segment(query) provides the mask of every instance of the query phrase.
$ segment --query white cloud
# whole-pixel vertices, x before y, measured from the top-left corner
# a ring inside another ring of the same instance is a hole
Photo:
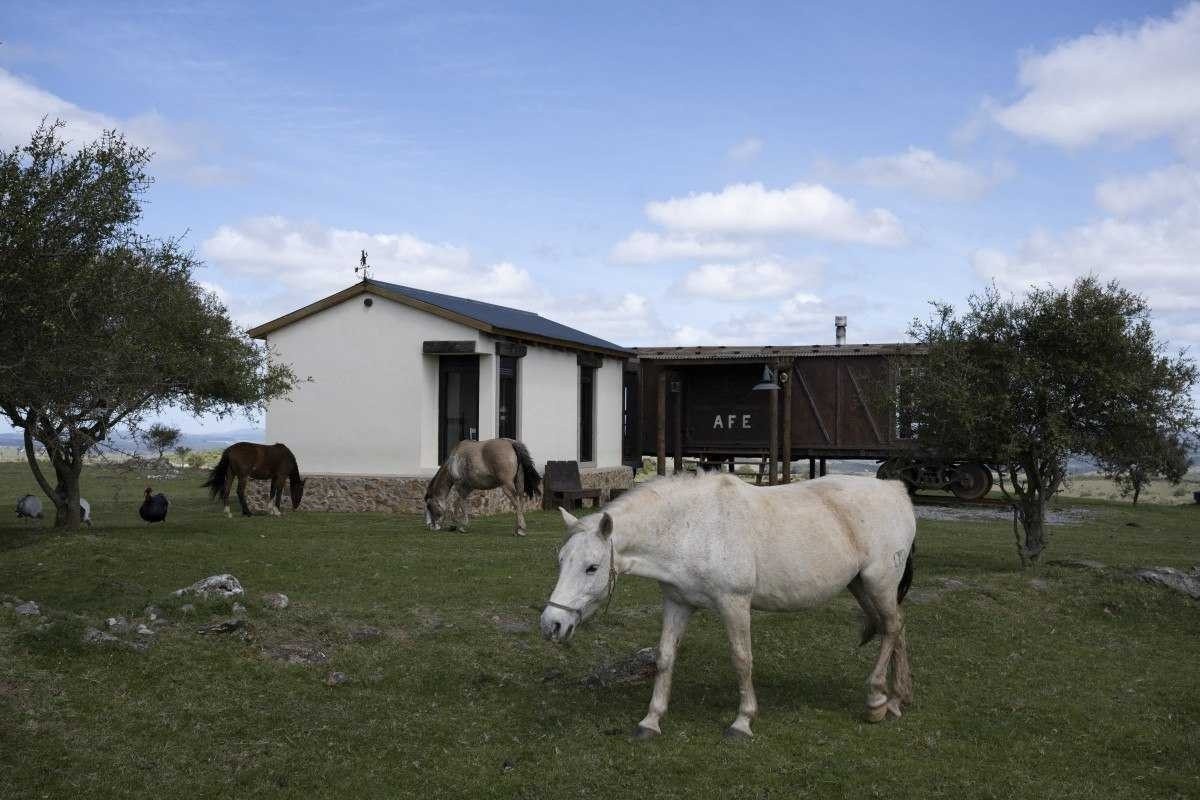
[[[814,282],[818,279],[819,266],[813,265],[789,266],[774,260],[763,260],[728,264],[707,264],[699,266],[685,274],[679,282],[679,289],[686,294],[698,297],[729,301],[738,301],[778,297],[787,293],[803,280]]]
[[[250,218],[238,224],[221,226],[202,245],[203,255],[227,271],[248,276],[269,277],[293,288],[323,291],[344,287],[358,279],[352,270],[357,263],[360,250],[367,250],[377,277],[422,288],[450,291],[448,287],[469,288],[474,295],[481,287],[478,281],[495,278],[499,281],[498,291],[504,293],[527,278],[527,274],[507,264],[496,265],[483,272],[473,267],[468,249],[447,244],[432,244],[407,233],[373,233],[328,227],[278,216]],[[527,283],[515,288],[529,288]]]
[[[28,143],[30,135],[45,118],[63,120],[67,125],[64,136],[76,143],[90,142],[109,130],[120,130],[132,142],[153,150],[158,161],[187,161],[197,155],[182,132],[154,112],[122,119],[81,108],[0,68],[0,145],[8,146]]]
[[[733,184],[718,192],[694,193],[685,197],[647,203],[646,213],[651,220],[669,229],[711,234],[793,234],[827,240],[893,246],[905,243],[906,237],[902,225],[892,213],[881,208],[861,213],[853,203],[819,184],[797,183],[785,189],[768,189],[760,183]]]
[[[734,145],[730,148],[727,154],[731,160],[742,162],[753,160],[761,153],[764,143],[760,138],[754,137],[747,137]]]
[[[705,238],[684,234],[663,234],[645,231],[635,231],[614,246],[611,257],[615,261],[626,263],[650,263],[713,258],[745,258],[760,249],[758,243],[717,238]]]
[[[1171,166],[1142,175],[1110,180],[1100,184],[1095,191],[1097,204],[1106,211],[1115,215],[1129,215],[1158,210],[1167,210],[1188,203],[1200,203],[1200,170],[1180,164]]]
[[[1144,294],[1156,313],[1186,315],[1192,319],[1200,310],[1200,192],[1195,190],[1200,183],[1194,170],[1173,168],[1101,185],[1097,190],[1098,203],[1113,215],[1056,234],[1043,231],[1034,232],[1011,253],[982,249],[971,256],[974,268],[981,278],[993,279],[1003,288],[1018,291],[1032,285],[1064,286],[1082,275],[1094,273],[1103,279],[1118,279],[1124,286]]]
[[[898,154],[863,158],[844,168],[833,166],[825,168],[830,174],[874,186],[907,189],[935,199],[957,201],[977,199],[1011,174],[1011,168],[1002,164],[994,164],[987,172],[961,162],[942,158],[932,151],[910,146],[907,151]]]
[[[1162,136],[1174,137],[1183,149],[1193,147],[1200,136],[1200,11],[1200,4],[1192,3],[1165,19],[1148,19],[1139,26],[1120,29],[1102,29],[1055,46],[1046,53],[1023,56],[1018,77],[1025,94],[1011,105],[992,108],[992,116],[1001,126],[1023,137],[1069,147],[1084,146],[1106,136],[1127,140],[1141,140]]]
[[[614,299],[598,298],[593,295],[552,299],[546,298],[536,310],[545,317],[623,346],[632,346],[653,341],[661,335],[662,328],[647,298],[635,293],[627,293]]]

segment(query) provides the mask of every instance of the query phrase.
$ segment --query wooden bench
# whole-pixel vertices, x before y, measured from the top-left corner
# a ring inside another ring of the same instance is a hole
[[[602,489],[586,489],[582,487],[578,463],[574,461],[547,461],[543,477],[543,508],[550,509],[560,506],[572,510],[580,506],[583,499],[591,498],[593,507],[599,506],[602,495]]]

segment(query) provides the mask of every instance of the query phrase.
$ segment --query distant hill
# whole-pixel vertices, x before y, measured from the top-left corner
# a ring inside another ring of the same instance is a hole
[[[222,449],[238,441],[247,441],[260,443],[264,441],[265,431],[260,428],[244,428],[229,431],[186,433],[182,435],[180,445],[195,450],[205,450]],[[114,435],[107,440],[113,447],[126,452],[148,452],[144,444],[125,435]],[[23,447],[23,436],[19,432],[0,433],[0,447]]]

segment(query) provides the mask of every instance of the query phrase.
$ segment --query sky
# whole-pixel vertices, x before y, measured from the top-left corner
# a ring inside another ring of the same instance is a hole
[[[204,265],[195,275],[247,328],[353,284],[359,251],[367,249],[375,278],[529,309],[623,345],[832,343],[834,314],[846,314],[852,342],[900,341],[933,299],[959,304],[989,284],[1018,294],[1031,285],[1063,286],[1089,271],[1143,293],[1153,307],[1156,331],[1175,348],[1200,345],[1200,3],[1127,2],[831,4],[467,4],[197,2],[0,4],[0,147],[22,144],[43,117],[64,119],[68,138],[85,142],[110,127],[156,152],[140,230],[154,236],[182,236]],[[246,419],[198,420],[171,412],[164,419],[189,431],[245,427]]]

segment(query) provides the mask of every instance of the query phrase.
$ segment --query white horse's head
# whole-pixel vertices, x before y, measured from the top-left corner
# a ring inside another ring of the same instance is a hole
[[[608,513],[594,514],[581,521],[560,507],[568,538],[559,552],[559,578],[541,617],[540,626],[543,637],[560,642],[568,641],[576,629],[602,606],[613,590],[617,573],[614,562],[615,555],[612,543],[613,519]]]

